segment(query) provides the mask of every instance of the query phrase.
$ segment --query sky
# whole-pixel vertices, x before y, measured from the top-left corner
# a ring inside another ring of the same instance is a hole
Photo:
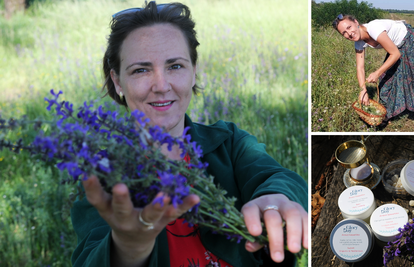
[[[408,10],[414,10],[414,0],[364,0],[364,1],[372,4],[374,8],[387,9]],[[325,2],[335,2],[335,0],[315,0],[316,3]],[[359,3],[363,0],[358,0]]]

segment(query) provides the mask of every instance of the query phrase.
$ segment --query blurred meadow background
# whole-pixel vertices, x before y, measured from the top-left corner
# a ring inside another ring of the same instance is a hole
[[[373,9],[365,2],[359,3],[355,0],[338,0],[333,3],[325,3],[317,4],[312,1],[312,25],[311,58],[312,62],[311,75],[312,84],[311,111],[312,132],[322,131],[327,132],[393,132],[414,131],[414,113],[405,112],[391,120],[391,124],[374,127],[367,124],[361,120],[351,105],[357,100],[360,90],[356,74],[356,56],[354,46],[354,42],[347,40],[330,25],[339,13],[355,15],[359,23],[366,23],[374,19],[380,18],[398,20],[404,20],[409,24],[414,25],[414,11],[409,12],[401,10],[401,12],[395,11]],[[387,53],[384,49],[376,49],[366,48],[365,53],[365,71],[366,77],[382,65]],[[367,84],[367,88],[370,98],[377,101],[377,89],[375,84]]]
[[[193,97],[188,113],[194,121],[209,124],[221,119],[235,122],[240,128],[245,129],[267,145],[267,151],[282,165],[297,172],[307,181],[308,143],[307,137],[308,39],[308,2],[304,0],[283,1],[279,0],[236,1],[186,0],[196,24],[199,42],[198,84],[205,89],[200,94]],[[70,101],[77,107],[85,101],[95,101],[95,106],[107,103],[114,105],[109,97],[102,98],[102,84],[101,62],[105,48],[111,15],[126,8],[142,6],[143,2],[106,0],[48,1],[32,1],[29,8],[6,19],[3,0],[0,4],[0,114],[4,119],[26,115],[32,119],[37,117],[50,118],[43,97],[49,97],[49,89],[62,90],[64,95],[59,99]],[[59,185],[61,177],[54,166],[46,166],[35,161],[26,153],[17,154],[3,149],[0,154],[0,266],[70,266],[70,258],[77,241],[70,222],[68,200],[75,187]],[[33,139],[37,132],[31,129],[12,132],[0,132],[0,139]],[[48,132],[46,124],[42,130]]]

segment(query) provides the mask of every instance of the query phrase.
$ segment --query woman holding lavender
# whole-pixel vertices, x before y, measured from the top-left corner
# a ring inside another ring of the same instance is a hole
[[[188,133],[203,149],[203,161],[209,164],[207,172],[215,177],[215,183],[219,184],[232,196],[237,198],[236,207],[242,211],[248,231],[255,237],[262,233],[261,217],[268,233],[270,257],[275,262],[283,262],[284,256],[283,220],[286,222],[287,244],[289,250],[294,253],[298,252],[302,245],[307,249],[307,185],[299,175],[282,167],[266,153],[263,145],[258,143],[255,137],[239,129],[232,123],[220,121],[209,126],[193,123],[185,113],[189,105],[193,93],[197,93],[196,76],[197,50],[198,42],[188,7],[179,3],[160,5],[151,2],[144,7],[125,10],[114,15],[111,25],[111,32],[103,62],[107,93],[120,104],[145,113],[151,124],[163,127],[173,136],[181,136],[185,128],[189,127]],[[159,193],[154,201],[143,208],[135,208],[131,200],[130,193],[125,183],[113,186],[111,195],[103,190],[97,178],[93,176],[82,182],[87,198],[75,203],[71,213],[74,228],[78,236],[78,245],[72,256],[73,266],[257,266],[263,264],[261,258],[262,245],[251,242],[241,243],[231,242],[223,236],[211,234],[211,230],[195,225],[190,227],[178,218],[190,209],[195,208],[200,200],[197,195],[191,194],[184,198],[181,204],[175,205],[170,197]],[[168,148],[166,144],[160,148],[171,160],[180,160],[181,149],[176,145]]]

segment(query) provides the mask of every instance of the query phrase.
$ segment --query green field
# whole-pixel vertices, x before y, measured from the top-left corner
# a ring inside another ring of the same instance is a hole
[[[307,181],[308,145],[307,135],[308,41],[308,4],[306,0],[294,1],[247,1],[190,0],[182,2],[189,6],[196,24],[200,45],[199,49],[198,82],[204,90],[192,100],[188,112],[194,121],[211,124],[219,119],[235,122],[241,128],[257,136],[260,142],[266,143],[268,153],[284,166],[297,172]],[[112,101],[108,98],[103,98],[102,87],[101,61],[105,49],[111,15],[119,10],[137,6],[137,1],[84,0],[65,1],[48,1],[33,5],[23,14],[17,14],[11,20],[0,19],[0,115],[5,118],[22,116],[50,118],[44,99],[52,88],[64,91],[62,99],[67,100],[78,106],[84,102],[94,100],[97,105]],[[66,203],[72,187],[59,185],[60,175],[54,166],[46,167],[24,153],[16,154],[2,149],[0,156],[0,266],[70,266],[70,256],[76,244],[76,237],[72,228]],[[36,135],[37,131],[20,129],[13,133],[0,132],[0,138],[16,139],[22,137],[29,140]],[[42,129],[47,132],[46,126]]]
[[[353,102],[357,100],[360,91],[356,75],[356,61],[354,43],[345,39],[331,27],[327,28],[312,28],[312,53],[311,57],[312,63],[311,78],[312,82],[311,111],[312,131],[341,132],[355,132],[366,131],[371,132],[378,131],[391,132],[414,131],[414,127],[413,114],[406,112],[391,120],[391,124],[385,126],[373,127],[363,122],[351,106]],[[368,49],[364,50],[366,55],[365,62],[365,69],[366,77],[383,63],[386,53],[384,49]],[[407,23],[414,25],[414,14],[402,14],[390,13],[385,17],[397,20],[406,20]],[[377,89],[375,84],[369,84],[367,87],[370,97],[377,101]]]

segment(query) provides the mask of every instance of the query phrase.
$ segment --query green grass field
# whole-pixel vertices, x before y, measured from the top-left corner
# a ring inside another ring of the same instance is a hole
[[[370,126],[362,121],[351,106],[353,102],[357,100],[360,91],[356,75],[356,60],[354,47],[354,43],[345,39],[331,27],[328,28],[312,29],[312,50],[311,54],[312,62],[312,68],[311,81],[312,79],[311,111],[312,131],[345,132],[358,132],[363,131],[371,132],[378,131],[391,132],[414,131],[414,127],[413,114],[408,113],[404,113],[392,120],[390,125],[375,127]],[[365,68],[366,77],[383,63],[386,53],[385,49],[366,49]],[[388,14],[387,18],[398,20],[406,20],[407,23],[414,25],[414,14]],[[375,84],[368,84],[367,88],[369,92],[370,98],[377,100],[377,89]]]
[[[226,1],[188,0],[183,2],[189,6],[196,24],[200,45],[199,49],[198,82],[204,89],[202,93],[194,97],[188,111],[193,120],[204,123],[212,123],[221,119],[235,122],[241,128],[257,136],[260,142],[266,143],[268,153],[284,166],[297,172],[307,181],[308,146],[307,141],[308,36],[307,31],[308,12],[306,0],[294,1],[246,1]],[[101,60],[105,49],[111,15],[120,10],[136,6],[136,1],[85,0],[73,1],[64,0],[35,4],[24,14],[17,14],[11,20],[0,19],[0,115],[5,118],[22,116],[50,118],[44,99],[52,88],[64,91],[63,98],[79,106],[85,101],[96,100],[97,105],[112,101],[108,98],[103,98],[102,88]],[[68,214],[67,199],[73,188],[59,185],[60,176],[55,167],[38,163],[25,153],[17,154],[4,150],[0,154],[0,266],[70,266],[70,256],[76,244],[76,239]],[[13,133],[0,132],[0,138],[24,138],[29,140],[36,135],[37,131],[21,129]]]

